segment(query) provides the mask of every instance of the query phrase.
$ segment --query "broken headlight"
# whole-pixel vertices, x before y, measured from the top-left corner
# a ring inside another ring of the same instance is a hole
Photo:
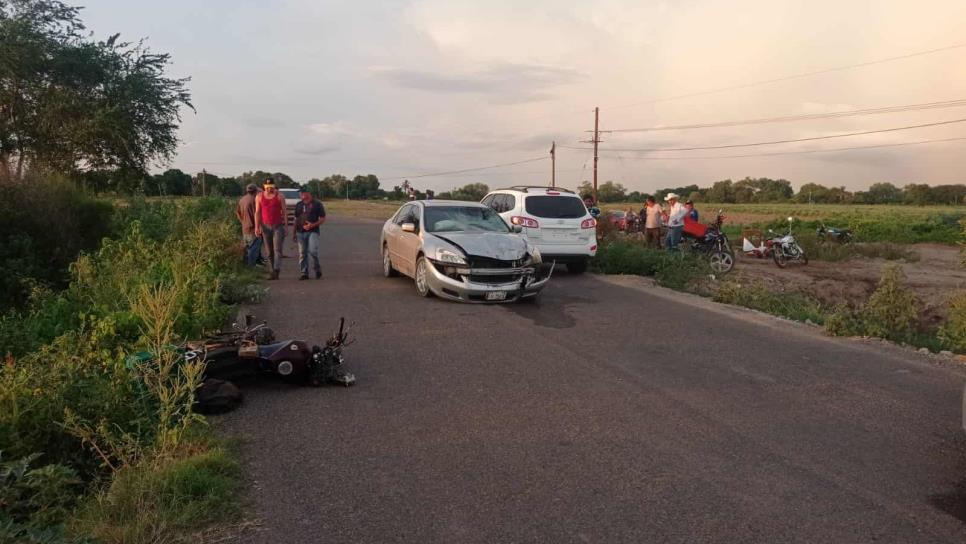
[[[441,263],[461,265],[466,265],[467,263],[464,257],[458,253],[444,248],[440,248],[436,250],[435,260]]]

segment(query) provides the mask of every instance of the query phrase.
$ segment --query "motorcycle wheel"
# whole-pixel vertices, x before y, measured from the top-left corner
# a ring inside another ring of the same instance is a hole
[[[781,249],[773,250],[772,253],[773,259],[776,265],[780,268],[785,268],[787,263],[784,253]]]
[[[716,251],[710,254],[709,262],[711,269],[715,272],[722,275],[726,274],[732,270],[734,265],[734,258],[732,254],[722,251]]]
[[[807,265],[809,261],[807,256],[805,252],[803,250],[800,255],[800,259],[803,265]]]
[[[839,242],[842,244],[848,244],[852,242],[852,235],[849,233],[843,233],[839,238]]]

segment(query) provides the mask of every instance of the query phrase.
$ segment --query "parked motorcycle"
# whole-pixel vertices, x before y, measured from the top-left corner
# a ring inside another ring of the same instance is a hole
[[[853,233],[851,229],[841,229],[834,227],[828,227],[822,221],[820,225],[817,229],[818,242],[833,241],[843,244],[847,244],[853,242]]]
[[[805,252],[797,242],[792,233],[792,227],[793,217],[788,218],[789,225],[787,233],[783,235],[777,234],[769,228],[768,232],[774,236],[771,240],[771,254],[776,265],[780,268],[784,268],[789,261],[799,261],[807,265],[808,259]]]
[[[683,233],[685,238],[689,241],[689,246],[692,251],[703,253],[708,256],[711,269],[718,274],[725,274],[731,271],[734,265],[734,254],[727,236],[721,229],[725,217],[720,209],[713,224],[705,225],[686,219]]]

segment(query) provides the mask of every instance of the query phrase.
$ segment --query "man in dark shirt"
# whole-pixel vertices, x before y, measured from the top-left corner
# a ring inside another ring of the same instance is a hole
[[[325,222],[325,209],[321,202],[314,198],[307,186],[302,186],[300,193],[301,200],[295,205],[295,225],[293,239],[297,242],[299,250],[299,262],[301,273],[300,280],[308,279],[309,267],[309,258],[311,258],[314,268],[316,280],[322,276],[318,254],[319,246],[320,225]]]
[[[256,235],[255,230],[255,221],[256,197],[258,190],[254,184],[249,184],[246,188],[246,194],[240,199],[236,208],[236,216],[241,223],[245,248],[244,261],[246,265],[251,266],[255,265],[261,257],[261,252],[262,242],[261,237]]]

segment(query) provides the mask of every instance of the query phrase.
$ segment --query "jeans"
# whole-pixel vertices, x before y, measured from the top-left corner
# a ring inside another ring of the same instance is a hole
[[[262,243],[262,239],[253,234],[243,234],[243,239],[245,244],[244,263],[248,266],[254,266],[258,261],[261,256]]]
[[[661,249],[660,228],[658,227],[656,228],[645,228],[645,242],[648,247],[656,248]]]
[[[320,272],[320,264],[318,255],[319,251],[319,232],[309,232],[299,231],[297,236],[299,255],[299,265],[302,276],[308,276],[309,268],[309,257],[311,257],[313,266],[316,273]]]
[[[267,260],[271,265],[273,270],[279,271],[281,267],[283,245],[284,243],[285,229],[284,225],[266,225],[262,224],[262,239],[265,246]]]
[[[683,225],[681,226],[669,227],[667,232],[666,239],[666,246],[669,251],[677,250],[677,246],[682,239],[683,229]]]

